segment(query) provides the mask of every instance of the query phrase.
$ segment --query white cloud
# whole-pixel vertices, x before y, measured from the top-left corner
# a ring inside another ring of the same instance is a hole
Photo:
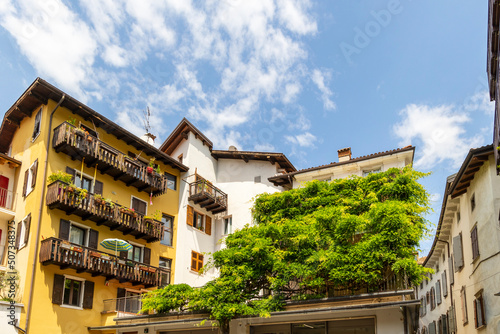
[[[292,144],[298,145],[301,147],[307,147],[311,148],[314,147],[314,143],[317,141],[317,137],[312,134],[309,132],[305,132],[305,133],[293,136],[285,136],[286,141]]]
[[[495,103],[490,101],[490,97],[489,93],[486,89],[485,91],[478,92],[468,99],[464,105],[464,110],[471,112],[479,111],[489,115],[493,115],[494,113]]]
[[[263,152],[271,152],[275,151],[275,146],[269,143],[264,143],[262,144],[255,144],[253,149],[256,151]]]
[[[407,145],[416,142],[419,147],[417,153],[416,167],[421,168],[429,169],[442,162],[450,162],[452,168],[456,168],[460,166],[466,153],[472,148],[481,145],[483,138],[481,135],[467,136],[465,124],[470,122],[470,118],[465,112],[458,110],[454,106],[446,105],[433,107],[425,105],[420,105],[410,104],[401,111],[402,121],[394,126],[394,131],[397,136],[401,138],[400,145]]]
[[[336,105],[331,99],[331,98],[333,94],[331,90],[326,86],[325,81],[325,77],[322,72],[317,69],[315,69],[312,73],[311,77],[313,81],[316,85],[322,94],[322,98],[324,107],[327,110],[334,110],[336,109]],[[328,72],[327,75],[329,76]]]

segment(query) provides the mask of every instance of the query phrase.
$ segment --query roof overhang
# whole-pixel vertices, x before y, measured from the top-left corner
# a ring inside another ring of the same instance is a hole
[[[200,138],[203,144],[208,146],[210,150],[212,150],[213,144],[205,135],[190,122],[184,117],[174,130],[164,142],[159,149],[169,155],[174,151],[183,140],[188,138],[187,136],[189,132],[192,132],[196,138]]]
[[[212,150],[212,156],[217,159],[240,159],[246,162],[253,160],[264,161],[268,161],[272,163],[276,163],[283,169],[288,173],[296,171],[296,169],[283,153],[260,152],[244,151],[218,150]]]
[[[499,36],[499,28],[500,6],[500,0],[489,0],[488,13],[488,25],[487,66],[487,70],[489,85],[490,99],[493,100],[495,99],[496,89],[496,80],[498,68],[498,58]]]
[[[61,105],[88,121],[92,121],[96,126],[101,128],[110,134],[150,156],[154,157],[165,164],[184,172],[188,171],[189,168],[138,137],[92,109],[40,78],[37,78],[20,97],[9,109],[4,116],[2,124],[0,128],[0,152],[7,153],[15,132],[20,125],[20,122],[26,117],[31,117],[32,112],[41,104],[47,104],[49,99],[55,101],[60,101],[65,94],[65,98]]]
[[[13,168],[21,166],[21,161],[19,161],[3,153],[0,153],[0,165],[2,165],[6,163],[10,166],[9,167]]]

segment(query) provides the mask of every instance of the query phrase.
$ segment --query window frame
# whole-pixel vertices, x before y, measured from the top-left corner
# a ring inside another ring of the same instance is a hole
[[[475,317],[474,318],[475,328],[478,329],[484,328],[487,325],[486,320],[485,313],[485,309],[483,293],[483,289],[481,289],[475,294],[475,298],[473,303],[474,307],[474,313]],[[481,314],[481,323],[479,323],[478,309],[478,305],[480,306]]]
[[[177,176],[174,175],[167,172],[164,172],[164,177],[168,178],[167,179],[167,189],[174,190],[172,191],[177,191]],[[171,187],[172,181],[173,183],[173,187]]]
[[[133,247],[128,251],[127,252],[127,258],[123,260],[130,261],[134,261],[140,263],[144,263],[144,253],[145,253],[144,249],[146,246],[127,240],[127,242]],[[134,254],[134,249],[137,249],[135,248],[140,248],[140,259],[141,260],[137,261],[133,258]],[[130,252],[131,250],[132,252],[132,258],[129,258]]]
[[[130,204],[129,208],[134,208],[133,205],[133,200],[135,199],[144,203],[145,203],[145,211],[144,216],[148,215],[147,214],[148,206],[148,202],[140,198],[133,195],[131,195]],[[135,212],[139,214],[143,214],[141,213],[134,209]]]
[[[471,230],[470,234],[471,238],[472,254],[472,258],[473,262],[477,260],[479,258],[480,254],[479,247],[478,232],[477,227],[477,223],[476,223]]]
[[[75,186],[83,189],[87,189],[81,186],[83,185],[82,179],[85,179],[90,182],[89,183],[90,186],[88,187],[91,188],[86,190],[89,192],[87,193],[94,194],[94,185],[93,178],[91,175],[84,173],[82,174],[80,170],[74,169],[73,184],[74,182]],[[76,179],[79,178],[80,180],[80,185],[78,186]]]
[[[162,273],[161,279],[160,283],[162,287],[167,286],[165,285],[170,285],[171,281],[171,277],[172,267],[173,260],[170,258],[168,258],[160,256],[159,259],[159,263],[158,267],[160,268],[167,269],[168,274],[166,273]],[[161,262],[162,260],[168,263],[169,263],[169,267],[163,266],[161,266]],[[166,280],[168,281],[164,283],[163,280],[165,274],[167,276]]]
[[[31,214],[28,214],[22,219],[21,224],[21,231],[17,232],[20,234],[19,237],[19,243],[17,249],[18,251],[27,246],[29,235],[27,239],[26,234],[28,230],[28,220],[31,220]]]
[[[43,107],[41,107],[35,116],[35,123],[33,131],[32,138],[31,142],[34,142],[39,136],[41,132],[41,127],[42,115]],[[36,134],[35,131],[35,130],[37,130]]]
[[[74,226],[85,231],[84,240],[84,244],[79,246],[88,247],[88,245],[90,237],[90,233],[91,227],[71,220],[69,220],[70,225],[69,232],[69,238],[71,235],[71,230],[73,226]]]
[[[233,230],[232,229],[232,215],[228,215],[230,216],[225,216],[223,219],[223,226],[224,230],[223,231],[223,235],[226,236],[230,234],[232,234]],[[229,227],[229,234],[227,228],[228,224],[225,224],[229,221],[230,222]]]
[[[362,170],[362,176],[365,177],[369,175],[369,174],[373,174],[382,172],[382,166],[378,166],[380,167],[370,167]]]
[[[194,228],[200,231],[204,232],[205,230],[206,215],[196,210],[193,210],[193,228]],[[197,225],[197,217],[200,216],[201,216],[201,225],[199,228]]]
[[[33,171],[38,168],[38,159],[37,159],[27,168],[28,173],[24,191],[24,195],[25,199],[34,189],[33,182],[33,176],[37,174]]]
[[[170,220],[170,224],[171,224],[170,228],[167,228],[164,223],[164,232],[162,240],[160,240],[160,244],[165,245],[163,246],[173,247],[173,234],[174,218],[173,216],[163,213],[162,214],[162,220],[164,217],[168,217]],[[165,237],[165,235],[168,231],[170,234],[170,244],[166,243],[164,243]]]
[[[85,285],[86,280],[83,278],[65,274],[64,277],[63,287],[62,292],[62,303],[59,305],[62,307],[76,309],[83,310],[83,301],[84,297]],[[79,305],[77,306],[70,304],[65,304],[64,302],[66,289],[65,288],[66,280],[78,281],[82,282],[79,293]]]
[[[191,253],[191,266],[190,264],[191,271],[193,271],[199,273],[200,273],[201,268],[203,267],[204,259],[204,255],[195,251],[192,250]],[[194,261],[196,261],[196,265],[194,268],[193,265]],[[201,267],[200,265],[201,263]]]

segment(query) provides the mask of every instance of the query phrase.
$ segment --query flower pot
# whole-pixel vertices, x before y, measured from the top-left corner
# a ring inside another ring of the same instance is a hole
[[[154,170],[153,167],[149,167],[148,165],[147,169],[146,169],[148,174],[152,174]]]

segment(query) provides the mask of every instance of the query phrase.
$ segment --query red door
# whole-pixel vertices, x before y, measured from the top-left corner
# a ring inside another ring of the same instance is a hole
[[[0,176],[0,207],[6,207],[7,202],[8,190],[9,178],[8,178],[4,176]]]

